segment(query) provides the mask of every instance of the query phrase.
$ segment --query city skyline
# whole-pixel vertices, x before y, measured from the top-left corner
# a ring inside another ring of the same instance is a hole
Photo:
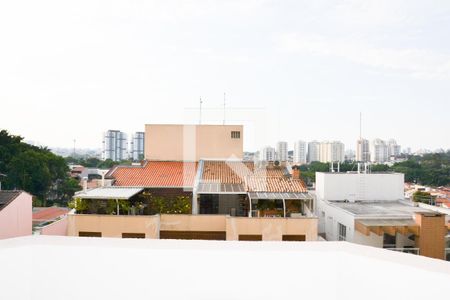
[[[296,140],[340,140],[349,148],[355,148],[359,132],[359,112],[363,115],[363,139],[394,138],[402,145],[414,149],[450,149],[450,139],[446,138],[450,122],[447,113],[450,109],[450,42],[447,38],[450,26],[450,3],[438,0],[432,4],[419,1],[381,1],[362,3],[355,1],[306,2],[240,1],[187,3],[182,1],[167,1],[136,4],[104,1],[78,2],[74,4],[26,1],[0,4],[0,26],[11,29],[0,34],[5,47],[0,47],[0,100],[2,112],[20,112],[20,118],[14,113],[2,113],[0,128],[50,147],[72,147],[74,138],[79,148],[98,147],[102,132],[112,128],[129,133],[144,130],[144,124],[157,123],[195,124],[199,122],[199,99],[203,101],[202,123],[223,124],[224,92],[226,105],[226,124],[243,124],[248,138],[243,149],[254,151],[268,144],[275,145],[277,141],[286,140],[291,144]]]

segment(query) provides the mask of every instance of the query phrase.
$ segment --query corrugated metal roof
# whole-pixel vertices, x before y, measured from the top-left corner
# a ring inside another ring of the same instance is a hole
[[[199,183],[197,190],[197,194],[215,194],[219,193],[226,194],[247,194],[245,187],[241,184],[233,184],[213,183]]]
[[[417,226],[417,224],[412,218],[410,219],[357,219],[357,222],[361,223],[363,225],[368,227],[373,226]]]
[[[143,188],[131,187],[101,187],[103,188],[98,188],[78,193],[74,196],[75,198],[88,199],[117,199],[126,200],[139,193],[144,190]]]

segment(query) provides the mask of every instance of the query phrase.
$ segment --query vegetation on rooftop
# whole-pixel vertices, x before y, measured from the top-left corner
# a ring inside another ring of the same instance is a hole
[[[153,195],[147,191],[146,191],[127,200],[107,199],[109,200],[87,199],[75,198],[69,202],[69,207],[74,209],[81,214],[88,214],[129,215],[143,215],[166,214],[191,214],[191,201],[189,197],[185,196],[166,197]]]

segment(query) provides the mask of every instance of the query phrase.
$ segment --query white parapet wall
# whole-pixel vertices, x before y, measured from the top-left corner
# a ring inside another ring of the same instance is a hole
[[[318,199],[332,201],[363,201],[402,200],[404,197],[404,174],[398,173],[370,173],[366,174],[362,173],[332,173],[316,172],[316,195]]]

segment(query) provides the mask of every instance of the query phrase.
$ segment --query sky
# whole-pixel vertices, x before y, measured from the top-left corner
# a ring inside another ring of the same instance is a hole
[[[230,124],[244,124],[244,150],[257,150],[266,145],[274,145],[278,140],[288,141],[291,150],[295,140],[340,140],[353,150],[359,134],[359,114],[362,113],[362,136],[370,140],[395,138],[403,147],[437,149],[450,147],[450,1],[383,1],[255,1],[236,0],[222,1],[92,1],[28,1],[0,1],[0,128],[50,147],[73,147],[73,139],[80,148],[101,148],[102,132],[114,128],[130,133],[144,130],[144,123],[200,123],[199,98],[203,99],[201,123],[218,124]]]

